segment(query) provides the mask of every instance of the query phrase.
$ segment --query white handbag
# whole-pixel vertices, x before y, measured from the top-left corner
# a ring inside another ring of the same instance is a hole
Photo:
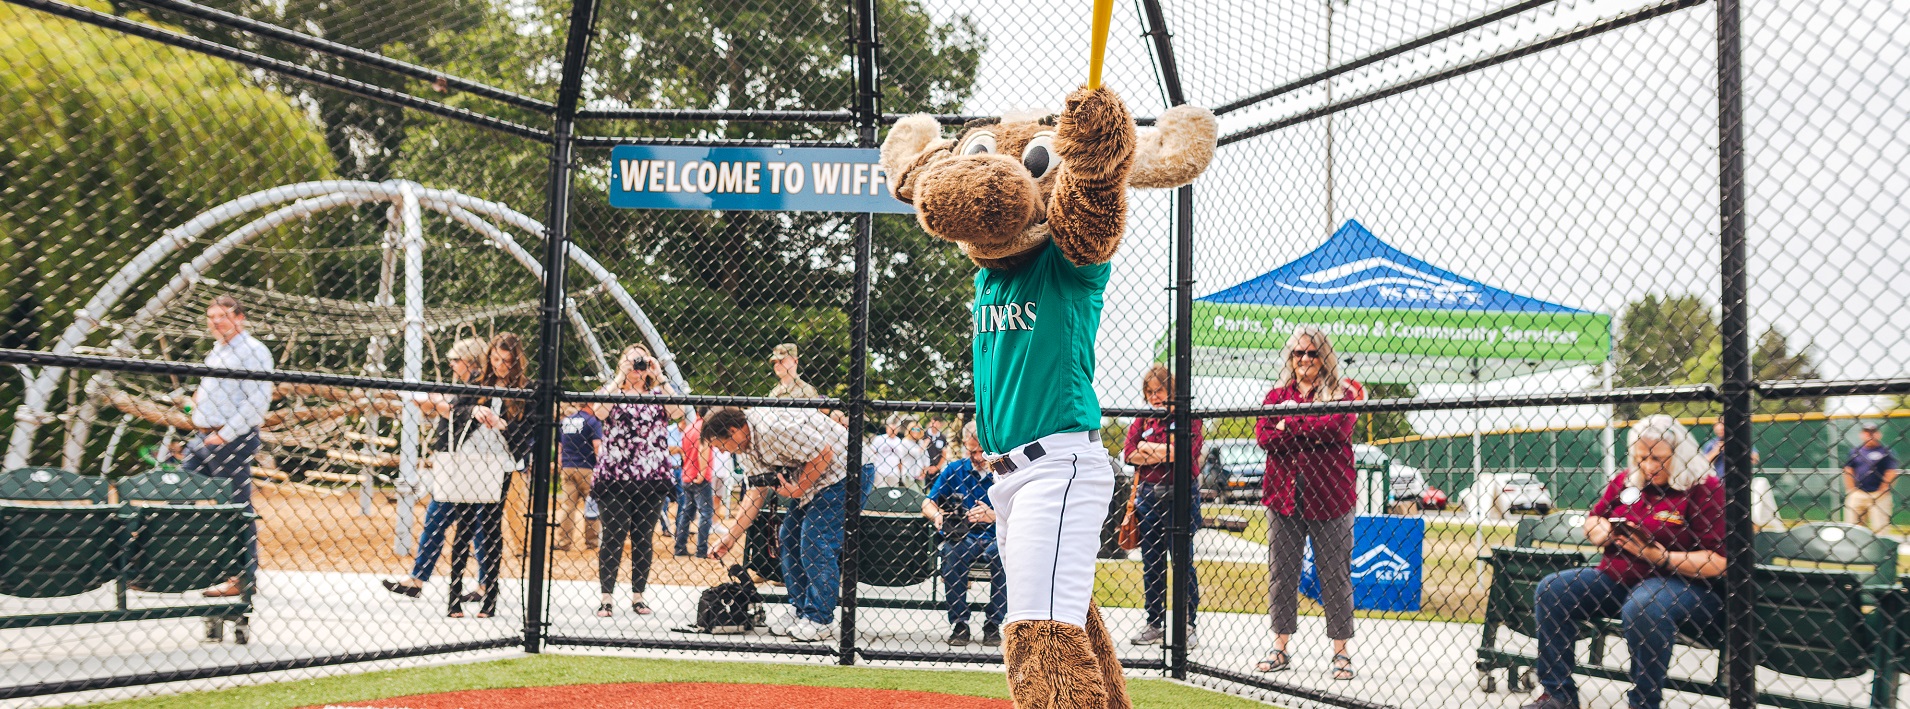
[[[450,503],[498,503],[501,499],[505,476],[516,469],[516,463],[502,434],[496,430],[474,423],[472,429],[461,442],[454,439],[448,451],[439,451],[432,454],[427,481],[434,500]]]

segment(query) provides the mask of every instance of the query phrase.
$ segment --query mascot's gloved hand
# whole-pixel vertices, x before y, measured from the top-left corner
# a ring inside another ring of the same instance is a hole
[[[1103,188],[1125,188],[1124,177],[1132,166],[1137,139],[1136,130],[1128,109],[1118,95],[1104,86],[1098,89],[1078,88],[1067,97],[1064,112],[1057,118],[1054,145],[1062,160],[1064,182],[1071,178]]]
[[[976,264],[985,268],[1011,268],[1034,257],[1051,239],[1071,262],[1080,265],[1107,262],[1118,248],[1125,226],[1127,187],[1166,188],[1190,183],[1210,164],[1217,140],[1217,122],[1207,110],[1186,105],[1163,112],[1155,127],[1135,129],[1129,111],[1116,93],[1106,88],[1074,90],[1061,114],[1035,113],[972,121],[954,138],[944,138],[934,116],[910,115],[891,129],[881,149],[881,162],[896,197],[915,206],[920,224],[929,234],[957,243]]]

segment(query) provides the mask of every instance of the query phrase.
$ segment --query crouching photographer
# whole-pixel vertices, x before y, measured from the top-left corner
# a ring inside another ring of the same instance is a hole
[[[981,561],[986,561],[990,574],[990,592],[982,641],[983,646],[994,647],[1001,643],[1000,627],[1005,615],[1007,595],[1005,577],[995,537],[996,514],[989,502],[988,492],[994,480],[985,470],[985,455],[977,437],[975,424],[971,421],[963,429],[963,446],[969,456],[942,467],[922,507],[922,514],[941,530],[940,566],[952,629],[947,645],[958,647],[967,645],[973,638],[967,597],[970,567]]]
[[[778,535],[778,559],[794,616],[768,624],[772,634],[786,634],[796,641],[811,642],[834,636],[834,613],[839,599],[840,577],[838,564],[844,529],[847,429],[814,409],[743,409],[725,408],[712,411],[703,422],[702,435],[712,446],[738,457],[748,478],[748,489],[737,516],[711,550],[711,558],[721,558],[743,537],[769,495],[779,494],[792,500],[782,519]]]

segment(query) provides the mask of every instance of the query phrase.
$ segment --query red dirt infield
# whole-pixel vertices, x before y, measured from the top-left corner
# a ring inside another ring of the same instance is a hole
[[[715,683],[626,683],[571,685],[463,691],[319,705],[307,709],[813,709],[852,707],[856,709],[1013,709],[1009,700],[912,691],[779,685]]]

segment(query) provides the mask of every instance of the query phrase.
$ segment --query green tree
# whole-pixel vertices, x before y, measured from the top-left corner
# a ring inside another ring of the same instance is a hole
[[[0,267],[0,296],[8,301],[0,347],[46,349],[111,273],[170,228],[213,206],[264,187],[331,176],[333,168],[321,134],[292,100],[257,85],[241,66],[8,4],[0,13],[0,139]],[[142,282],[108,318],[132,312],[165,278]],[[18,377],[0,378],[0,398],[21,400]],[[183,262],[181,255],[151,271],[163,275]],[[0,427],[10,426],[13,410],[0,411]],[[102,344],[111,333],[103,330],[90,344]],[[82,2],[91,9],[107,10],[103,2]],[[270,269],[253,275],[269,279]],[[129,19],[150,22],[143,14]]]
[[[485,0],[350,0],[203,0],[200,4],[293,29],[351,47],[403,57],[425,66],[442,67],[460,48],[439,46],[427,40],[450,30],[486,26],[486,20],[502,14],[504,8]],[[390,178],[409,122],[403,108],[267,74],[265,82],[310,104],[341,176],[376,181]],[[191,17],[168,17],[191,34],[375,86],[399,89],[407,84],[404,77],[325,54],[259,38],[253,35]],[[511,90],[525,88],[513,75],[494,72],[493,82]],[[547,56],[555,56],[557,48],[547,45],[539,47]],[[138,8],[137,3],[125,3],[126,8]],[[526,35],[536,34],[527,26]]]
[[[712,394],[762,394],[774,383],[766,359],[775,342],[792,341],[803,349],[803,376],[827,394],[846,391],[849,336],[847,309],[853,273],[853,216],[830,214],[741,212],[639,212],[608,207],[607,152],[581,152],[573,196],[573,238],[615,273],[656,323],[694,388]],[[805,1],[755,4],[647,1],[610,8],[600,18],[587,79],[592,107],[840,110],[852,104],[854,68],[845,51],[849,6],[834,2]],[[966,399],[969,364],[967,303],[972,299],[972,266],[953,246],[924,234],[909,217],[876,218],[872,281],[870,390],[874,396]],[[883,110],[957,112],[966,100],[982,50],[979,34],[965,16],[938,22],[913,0],[881,1]],[[444,123],[409,129],[394,174],[436,186],[455,187],[538,216],[547,147]],[[451,57],[448,70],[476,78],[535,75],[550,61],[542,40],[522,41],[518,27],[559,28],[562,8],[553,6],[542,18],[494,17],[477,28],[436,34],[427,43]],[[595,134],[698,138],[848,139],[854,128],[844,123],[624,122],[585,123]],[[638,339],[634,330],[601,333],[610,349]],[[570,386],[588,386],[587,372],[572,361],[565,370]],[[475,99],[456,95],[446,100],[459,106]]]
[[[1752,378],[1757,381],[1816,379],[1820,376],[1807,348],[1792,353],[1785,335],[1774,326],[1766,329],[1756,341],[1752,354]],[[1716,340],[1702,352],[1686,362],[1683,372],[1675,384],[1720,384],[1722,380],[1721,356],[1722,340]],[[1758,399],[1756,411],[1764,414],[1821,412],[1825,404],[1822,397],[1787,399]],[[1713,403],[1699,402],[1673,405],[1662,405],[1656,410],[1682,416],[1709,416],[1721,412],[1721,407]]]
[[[1717,320],[1708,303],[1694,295],[1648,295],[1631,303],[1621,312],[1618,338],[1614,344],[1615,356],[1614,385],[1620,387],[1661,386],[1683,383],[1686,375],[1686,363],[1719,341]],[[1639,405],[1628,404],[1617,407],[1620,418],[1635,418],[1648,411]]]

